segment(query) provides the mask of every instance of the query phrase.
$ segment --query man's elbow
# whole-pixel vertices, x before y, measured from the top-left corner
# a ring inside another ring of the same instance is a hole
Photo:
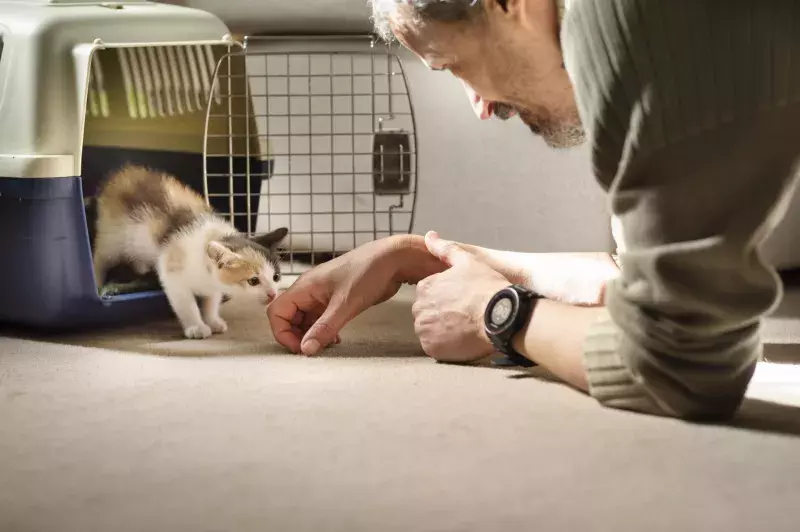
[[[638,402],[649,405],[653,414],[698,422],[720,422],[727,421],[734,417],[743,403],[749,383],[755,370],[760,351],[757,352],[739,353],[738,362],[707,366],[699,362],[694,364],[683,362],[672,367],[666,366],[640,368],[640,381],[645,398]],[[616,406],[613,401],[607,405],[625,408],[624,401]]]
[[[696,421],[727,420],[736,414],[743,401],[758,360],[763,352],[757,324],[723,332],[678,327],[675,323],[670,328],[653,321],[637,327],[621,327],[609,316],[595,324],[588,337],[584,354],[584,365],[590,384],[590,392],[601,404],[613,408]],[[629,325],[633,320],[629,319],[622,322]]]
[[[636,396],[621,398],[598,399],[604,407],[657,416],[674,418],[686,421],[701,422],[722,422],[727,421],[734,417],[742,404],[745,394],[743,389],[740,393],[715,396],[687,394],[680,396],[676,393],[670,393],[669,403],[662,397],[658,397],[646,390],[641,396]],[[661,389],[660,394],[665,392]]]

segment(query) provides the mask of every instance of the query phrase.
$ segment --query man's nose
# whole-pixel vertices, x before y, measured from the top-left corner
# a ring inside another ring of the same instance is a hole
[[[480,120],[486,120],[491,118],[493,114],[492,103],[481,98],[466,82],[462,81],[464,87],[474,111]]]

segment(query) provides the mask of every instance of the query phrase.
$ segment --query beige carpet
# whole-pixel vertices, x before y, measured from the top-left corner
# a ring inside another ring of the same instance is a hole
[[[482,531],[795,531],[800,529],[800,408],[798,367],[765,364],[735,426],[700,426],[602,409],[592,400],[555,383],[517,371],[439,365],[419,355],[409,314],[410,290],[362,317],[345,332],[345,343],[318,360],[286,355],[274,344],[262,312],[232,305],[224,311],[232,331],[208,341],[183,341],[173,321],[88,334],[33,339],[7,331],[0,341],[0,532],[175,531]]]

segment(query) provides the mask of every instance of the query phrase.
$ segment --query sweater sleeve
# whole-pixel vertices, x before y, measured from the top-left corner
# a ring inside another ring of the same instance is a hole
[[[589,332],[584,359],[593,397],[611,407],[685,418],[726,418],[738,410],[761,353],[760,319],[773,308],[782,293],[778,274],[760,257],[759,246],[780,220],[794,185],[800,146],[800,84],[782,83],[782,71],[760,69],[787,54],[800,54],[800,39],[790,24],[800,16],[793,4],[732,0],[723,6],[712,0],[576,0],[568,13],[562,38],[567,62],[591,148],[595,174],[609,194],[611,210],[623,243],[620,255],[622,275],[607,286],[605,315]]]

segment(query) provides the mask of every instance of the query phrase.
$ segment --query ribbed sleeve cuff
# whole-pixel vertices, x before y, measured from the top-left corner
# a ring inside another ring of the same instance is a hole
[[[584,352],[584,363],[588,378],[591,395],[602,404],[609,407],[657,415],[668,415],[645,390],[644,385],[636,379],[621,356],[622,333],[606,311],[601,318],[592,326],[587,337]]]

